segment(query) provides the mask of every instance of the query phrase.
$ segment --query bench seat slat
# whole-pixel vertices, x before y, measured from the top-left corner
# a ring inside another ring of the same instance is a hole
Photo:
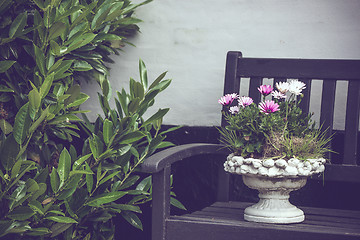
[[[307,215],[304,223],[292,224],[274,224],[256,223],[244,221],[243,216],[244,209],[253,203],[235,202],[216,202],[211,206],[199,211],[181,216],[171,216],[168,222],[168,227],[173,227],[171,223],[182,224],[185,226],[189,223],[198,222],[195,226],[199,227],[198,224],[202,224],[204,228],[208,228],[210,232],[214,227],[213,233],[218,234],[219,229],[233,229],[230,231],[238,231],[240,235],[245,231],[248,235],[250,230],[255,231],[263,231],[268,233],[280,231],[285,234],[281,236],[283,240],[290,236],[286,234],[294,234],[295,237],[321,236],[321,239],[353,239],[360,238],[360,212],[355,212],[347,210],[321,209],[304,207],[302,208]],[[272,234],[272,239],[281,239],[276,237]],[[209,239],[221,239],[213,236]],[[188,237],[186,234],[182,237]],[[341,238],[345,236],[350,238]],[[340,238],[332,238],[335,236]],[[350,215],[350,218],[345,217]],[[233,236],[229,234],[228,236]]]

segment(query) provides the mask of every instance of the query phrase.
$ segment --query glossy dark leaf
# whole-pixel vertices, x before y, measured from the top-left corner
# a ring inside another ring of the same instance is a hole
[[[127,194],[127,192],[121,192],[117,191],[119,192],[112,192],[101,194],[95,197],[90,199],[86,204],[86,205],[94,207],[98,207],[101,205],[109,203],[117,200]]]
[[[8,70],[16,61],[0,61],[0,73],[2,73]]]
[[[143,230],[143,227],[141,221],[138,216],[134,213],[129,211],[124,211],[122,212],[121,213],[121,214],[127,222],[128,222],[133,226],[141,230]]]
[[[25,12],[20,14],[19,14],[14,20],[11,25],[9,31],[9,37],[12,38],[17,36],[20,35],[26,25],[27,17],[27,13]]]
[[[29,103],[27,103],[21,107],[16,115],[15,120],[13,133],[15,139],[18,144],[22,144],[24,141],[27,135],[31,122],[31,120],[29,114],[28,107]]]
[[[36,213],[29,207],[25,206],[21,206],[16,208],[8,214],[8,217],[13,220],[17,220],[21,221],[26,220],[33,216]]]

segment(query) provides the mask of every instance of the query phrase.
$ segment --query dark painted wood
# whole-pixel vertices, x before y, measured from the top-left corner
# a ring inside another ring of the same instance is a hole
[[[357,150],[359,122],[360,106],[360,81],[349,81],[348,86],[348,93],[346,113],[346,124],[345,122],[346,128],[345,132],[344,151],[344,164],[356,165],[357,159]]]
[[[293,224],[272,224],[256,223],[244,221],[243,217],[244,209],[252,203],[232,202],[217,202],[211,206],[199,211],[181,216],[172,216],[167,222],[167,226],[170,233],[167,237],[172,240],[183,239],[210,239],[214,240],[233,239],[250,239],[290,239],[294,240],[311,239],[360,239],[360,212],[356,211],[302,207],[306,215],[306,219],[303,223]]]
[[[290,239],[294,240],[311,239],[325,239],[329,240],[350,239],[360,239],[360,211],[313,208],[303,208],[306,214],[306,219],[303,223],[286,225],[253,223],[244,221],[243,216],[244,209],[250,203],[229,202],[229,175],[220,169],[219,175],[218,202],[200,211],[180,216],[170,216],[169,211],[170,203],[170,174],[171,164],[196,155],[209,154],[217,155],[224,160],[229,151],[219,144],[202,144],[198,143],[177,146],[157,153],[146,160],[141,167],[142,172],[153,173],[153,227],[152,240],[184,240],[199,240],[272,239]],[[326,128],[332,131],[334,114],[334,105],[337,79],[349,81],[346,117],[345,142],[345,153],[338,162],[343,164],[327,164],[324,176],[324,181],[347,183],[360,183],[360,165],[358,167],[357,144],[360,108],[360,60],[277,59],[261,58],[243,58],[241,52],[228,52],[225,73],[224,94],[231,93],[239,93],[242,78],[250,78],[249,94],[257,103],[261,97],[257,89],[262,82],[264,78],[274,78],[274,83],[285,80],[297,78],[306,83],[308,87],[303,91],[305,95],[300,106],[304,112],[309,112],[311,86],[312,80],[323,80],[323,86],[320,118]]]
[[[170,181],[171,169],[170,165],[168,165],[158,172],[154,173],[152,177],[152,195],[153,199],[152,204],[153,209],[156,209],[156,211],[153,211],[152,218],[152,239],[166,240],[166,219],[168,219],[170,215]]]
[[[305,83],[306,84],[306,88],[302,91],[303,95],[303,97],[300,103],[300,107],[302,110],[302,112],[307,114],[309,113],[310,101],[310,96],[312,83],[312,79],[298,79],[301,81]]]
[[[260,77],[252,77],[250,78],[249,91],[249,95],[256,103],[261,101],[261,95],[259,91],[258,92],[258,88],[261,84],[262,86],[262,80],[264,80]]]
[[[141,172],[154,173],[159,172],[167,166],[169,166],[174,163],[182,160],[189,157],[204,154],[215,154],[222,155],[226,156],[230,152],[223,145],[217,144],[211,144],[196,143],[192,144],[187,144],[173,147],[159,152],[146,159],[141,166]]]
[[[323,79],[348,80],[359,80],[360,70],[358,60],[346,60],[324,59],[285,59],[257,58],[241,58],[238,62],[238,76],[245,77],[257,77],[274,78],[280,77],[293,78],[297,79],[300,78]]]

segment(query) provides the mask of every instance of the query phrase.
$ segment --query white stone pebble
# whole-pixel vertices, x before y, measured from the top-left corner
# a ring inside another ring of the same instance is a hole
[[[297,167],[297,166],[300,162],[300,160],[295,158],[292,158],[288,160],[288,162],[289,166],[296,167]]]
[[[298,169],[295,167],[289,164],[285,169],[285,174],[288,176],[296,176],[298,173]]]
[[[288,165],[287,161],[283,159],[279,159],[275,161],[275,165],[280,168],[286,168]]]
[[[273,177],[286,177],[305,176],[309,176],[314,174],[323,172],[325,169],[324,164],[326,159],[311,159],[304,161],[294,158],[288,160],[282,159],[272,160],[274,159],[269,159],[263,160],[251,158],[244,158],[240,156],[229,155],[226,162],[224,163],[224,167],[225,171],[242,175],[247,174],[266,176]]]
[[[244,160],[244,158],[240,156],[235,156],[233,157],[233,161],[235,161],[238,165],[242,165]]]
[[[243,160],[244,164],[245,164],[249,165],[253,163],[251,162],[255,159],[251,158],[248,158]]]
[[[254,159],[252,163],[253,167],[257,169],[261,167],[262,167],[262,161],[258,159]]]
[[[265,159],[267,160],[263,160],[263,166],[269,168],[274,166],[275,162],[273,159]]]

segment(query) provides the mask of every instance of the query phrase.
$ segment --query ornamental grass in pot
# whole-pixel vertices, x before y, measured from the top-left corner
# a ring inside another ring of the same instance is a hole
[[[261,102],[256,104],[251,97],[244,96],[240,97],[235,93],[225,95],[219,99],[219,103],[224,106],[223,115],[228,125],[219,129],[221,137],[219,141],[232,151],[224,164],[225,171],[241,175],[245,184],[249,187],[259,191],[259,202],[245,209],[244,218],[249,221],[272,223],[294,223],[304,221],[304,212],[289,202],[289,193],[306,185],[307,177],[316,174],[323,173],[325,161],[324,154],[332,150],[327,147],[330,139],[321,128],[315,128],[315,122],[311,119],[312,115],[303,113],[299,105],[303,96],[301,91],[307,87],[303,82],[296,80],[285,82],[275,83],[276,91],[272,85],[262,85],[258,87],[262,97]]]

